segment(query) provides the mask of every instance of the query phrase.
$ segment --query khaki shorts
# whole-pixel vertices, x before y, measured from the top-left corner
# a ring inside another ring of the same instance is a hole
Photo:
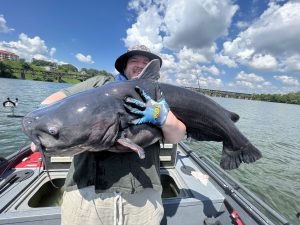
[[[95,193],[94,186],[90,186],[79,190],[75,190],[64,193],[62,207],[61,205],[62,225],[159,225],[163,217],[164,210],[162,205],[161,192],[148,188],[144,189],[144,191],[133,194],[117,193]]]

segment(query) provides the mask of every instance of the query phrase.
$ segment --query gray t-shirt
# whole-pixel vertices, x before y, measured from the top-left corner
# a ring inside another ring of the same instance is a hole
[[[85,81],[77,84],[65,89],[59,90],[62,92],[66,95],[69,96],[80,92],[85,91],[94,87],[102,86],[108,82],[113,81],[113,79],[112,77],[100,76],[101,75],[93,77]]]

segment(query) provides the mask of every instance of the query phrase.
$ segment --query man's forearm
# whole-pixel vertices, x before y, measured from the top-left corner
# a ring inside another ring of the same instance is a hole
[[[186,131],[186,127],[181,121],[176,118],[174,114],[170,111],[168,114],[166,121],[162,129],[165,141],[169,143],[175,144],[179,142],[185,137]]]
[[[43,105],[47,105],[53,103],[66,97],[66,96],[63,92],[59,91],[55,93],[47,97],[47,98],[43,100],[41,104]]]

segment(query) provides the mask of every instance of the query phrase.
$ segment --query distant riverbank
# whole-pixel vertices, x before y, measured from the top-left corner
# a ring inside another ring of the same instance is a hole
[[[5,78],[19,79],[26,80],[44,81],[51,82],[66,83],[75,84],[83,81],[87,79],[98,75],[107,76],[114,76],[111,74],[104,70],[101,70],[82,68],[79,70],[74,66],[70,64],[59,65],[55,63],[42,60],[34,60],[30,63],[26,62],[23,60],[13,61],[7,60],[0,62],[0,77]]]
[[[254,94],[253,96],[253,100],[255,100],[271,102],[283,103],[300,105],[300,90],[299,92],[295,92],[286,94]]]

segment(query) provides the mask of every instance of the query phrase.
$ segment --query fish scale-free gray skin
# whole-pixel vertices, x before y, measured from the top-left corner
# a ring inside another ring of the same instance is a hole
[[[223,169],[236,169],[242,162],[251,163],[262,157],[260,151],[252,145],[234,124],[239,118],[237,114],[230,112],[209,98],[199,93],[176,86],[156,82],[151,79],[151,74],[157,75],[160,65],[154,60],[145,70],[141,78],[129,81],[115,82],[67,97],[47,107],[29,113],[23,120],[23,129],[32,141],[49,155],[73,155],[85,151],[95,151],[108,150],[121,153],[130,149],[117,141],[121,139],[142,147],[146,147],[163,138],[160,129],[150,124],[130,125],[129,122],[138,117],[127,112],[123,105],[125,97],[141,98],[135,90],[136,86],[140,87],[155,100],[159,99],[161,91],[175,116],[185,124],[187,129],[187,136],[200,141],[212,141],[223,142],[222,158],[220,164]],[[148,77],[143,77],[144,73]]]

